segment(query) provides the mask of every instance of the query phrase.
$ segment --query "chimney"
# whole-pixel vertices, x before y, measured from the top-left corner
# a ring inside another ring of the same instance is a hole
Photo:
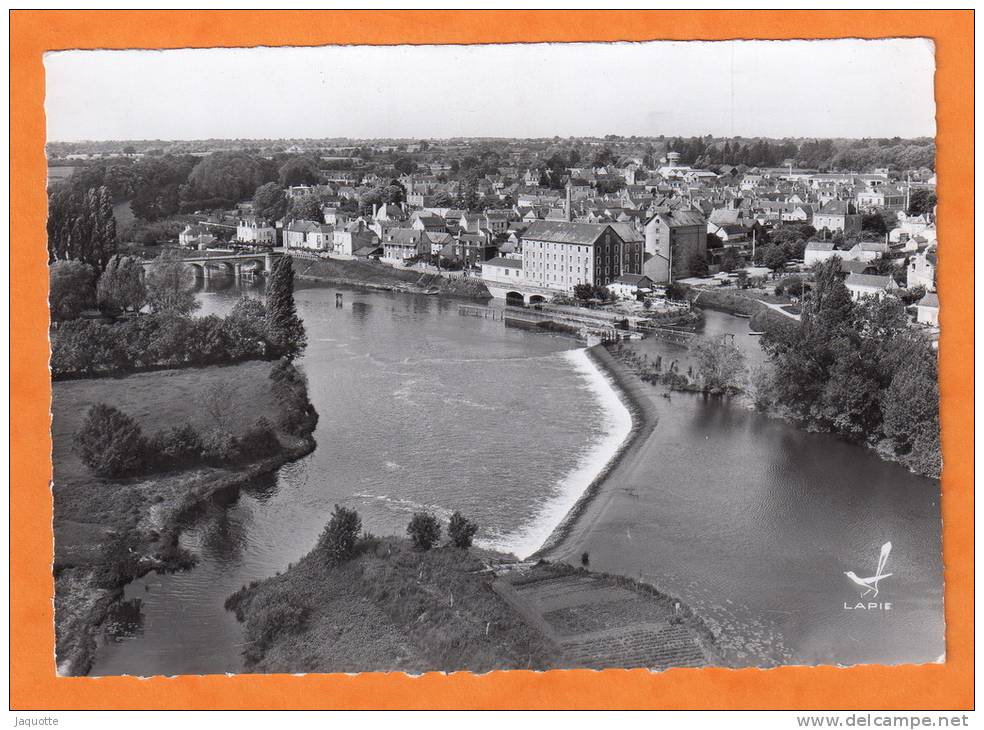
[[[572,186],[569,179],[566,186],[566,193],[565,216],[567,222],[572,222]]]

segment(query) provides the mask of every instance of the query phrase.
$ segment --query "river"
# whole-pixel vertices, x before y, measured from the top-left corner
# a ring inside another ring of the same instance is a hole
[[[131,613],[101,645],[91,674],[194,674],[241,672],[241,627],[222,602],[244,584],[282,571],[312,548],[335,503],[357,509],[369,532],[400,535],[413,511],[425,508],[445,518],[456,508],[481,524],[480,543],[523,556],[537,549],[628,431],[628,413],[573,339],[506,328],[501,321],[460,316],[457,300],[331,287],[298,288],[296,298],[310,341],[302,363],[318,413],[317,450],[247,489],[233,505],[213,510],[186,530],[182,542],[201,557],[191,571],[169,575],[151,574],[127,587],[127,598],[141,601],[139,615]],[[566,546],[571,561],[589,550],[592,567],[647,580],[690,602],[719,631],[732,661],[761,664],[763,655],[785,662],[932,661],[943,652],[942,584],[938,482],[916,477],[860,448],[768,419],[740,406],[675,394],[660,412],[658,465],[644,483],[629,485]],[[893,611],[847,611],[841,603],[857,599],[842,571],[873,575],[878,546],[888,539],[895,545],[888,568],[905,594],[893,590]],[[761,357],[746,320],[708,311],[706,332],[732,331],[753,359]],[[201,295],[202,313],[225,313],[241,294],[230,282],[215,278]],[[651,339],[641,345],[668,358],[685,358],[684,351]]]

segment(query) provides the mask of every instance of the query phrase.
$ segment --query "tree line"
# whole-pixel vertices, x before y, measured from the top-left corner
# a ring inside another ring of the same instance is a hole
[[[842,280],[839,258],[818,264],[810,290],[804,294],[801,319],[797,326],[769,331],[761,341],[770,363],[756,374],[756,402],[761,408],[779,412],[814,430],[832,432],[853,442],[886,447],[901,461],[918,473],[938,478],[940,472],[939,399],[937,355],[926,337],[909,326],[904,303],[896,297],[868,298],[855,303]]]
[[[248,298],[241,299],[227,316],[190,317],[196,308],[193,272],[178,258],[166,251],[149,266],[146,275],[140,262],[130,257],[115,257],[97,279],[93,268],[74,260],[56,262],[50,266],[50,302],[53,321],[51,366],[53,378],[92,376],[147,369],[207,365],[255,359],[286,357],[291,360],[302,354],[306,346],[306,334],[293,298],[294,274],[291,257],[278,258],[269,277],[266,302]],[[84,310],[98,302],[103,311],[135,313],[107,321],[80,317]],[[146,306],[150,312],[138,314]]]

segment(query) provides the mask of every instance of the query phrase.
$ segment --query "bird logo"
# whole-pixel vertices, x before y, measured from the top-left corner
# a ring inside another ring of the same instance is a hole
[[[875,575],[865,578],[858,577],[853,571],[846,571],[845,574],[848,578],[862,589],[861,595],[862,599],[873,592],[873,597],[877,597],[879,592],[878,583],[883,579],[891,576],[891,573],[883,573],[887,561],[892,548],[892,542],[887,542],[882,545],[876,568]]]

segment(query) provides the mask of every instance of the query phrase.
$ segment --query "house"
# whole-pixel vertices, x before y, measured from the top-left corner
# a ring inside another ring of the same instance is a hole
[[[927,292],[919,301],[916,305],[917,315],[917,323],[933,326],[938,326],[939,308],[939,304],[938,295],[933,292]]]
[[[364,222],[360,219],[350,223],[343,228],[336,228],[333,233],[332,244],[335,252],[344,255],[355,256],[359,250],[369,248],[374,249],[379,246],[379,238],[377,234],[366,227]]]
[[[642,272],[645,260],[645,238],[643,232],[633,223],[622,222],[610,223],[611,228],[619,235],[623,242],[623,261],[622,270],[628,272]]]
[[[900,210],[904,208],[905,204],[905,196],[902,191],[893,187],[881,186],[873,188],[865,188],[857,193],[856,198],[857,204],[861,209],[880,208],[886,208],[892,210]]]
[[[647,276],[643,274],[624,274],[607,285],[607,289],[613,293],[617,298],[624,299],[635,299],[638,293],[647,293],[653,290],[655,286],[655,282]]]
[[[284,227],[283,231],[284,247],[288,249],[294,249],[307,248],[307,238],[310,233],[320,232],[320,224],[313,221],[305,220],[292,220]]]
[[[509,226],[509,217],[507,212],[503,211],[487,211],[481,218],[481,227],[488,230],[494,235],[505,234]]]
[[[179,234],[178,239],[179,245],[199,249],[203,249],[215,241],[216,237],[209,232],[205,226],[201,225],[187,225]]]
[[[461,233],[453,247],[454,255],[462,260],[466,267],[478,267],[484,262],[495,258],[498,252],[496,247],[485,233]]]
[[[412,229],[420,231],[435,232],[446,232],[446,225],[443,217],[421,212],[417,212],[412,217],[413,221],[411,225]]]
[[[561,221],[533,221],[523,236],[523,267],[526,283],[572,293],[577,284],[606,285],[625,273],[643,273],[638,270],[625,271],[626,266],[635,267],[638,260],[626,262],[624,252],[625,243],[611,225]]]
[[[707,256],[707,225],[703,215],[695,211],[677,209],[654,214],[645,224],[645,252],[647,256],[642,272],[627,273],[645,273],[657,284],[669,283],[674,278],[690,276],[691,259],[697,256]]]
[[[337,207],[325,206],[322,209],[323,216],[325,223],[335,227],[343,227],[349,223],[352,219],[350,214],[340,211]]]
[[[381,205],[373,205],[373,220],[381,222],[399,221],[403,221],[407,219],[406,211],[399,205],[392,203],[384,203]]]
[[[391,228],[381,237],[380,242],[383,248],[383,258],[396,261],[404,261],[415,258],[419,255],[425,253],[430,253],[430,240],[424,237],[424,232],[410,228]]]
[[[438,255],[446,245],[453,244],[454,240],[451,234],[446,232],[425,232],[424,236],[430,243],[430,253],[433,255]]]
[[[870,297],[881,299],[888,293],[899,289],[892,276],[888,276],[851,273],[845,280],[845,284],[853,299],[857,301]]]
[[[244,218],[239,220],[237,225],[236,240],[241,243],[252,245],[271,246],[276,246],[277,234],[276,229],[266,221],[259,220],[255,218]]]
[[[511,258],[497,257],[481,263],[482,278],[491,282],[507,284],[518,284],[523,283],[523,263],[521,259]]]
[[[936,292],[936,264],[937,260],[936,247],[934,246],[911,257],[906,272],[906,288],[910,289],[919,286],[923,286],[927,292]]]
[[[826,241],[811,241],[807,243],[804,252],[804,265],[809,267],[833,257],[841,254],[843,252],[837,251],[834,243]]]
[[[714,235],[721,240],[723,244],[732,246],[744,243],[748,240],[748,231],[743,225],[737,224],[729,224],[719,225],[709,222],[707,223],[707,232]]]
[[[832,232],[840,232],[846,236],[858,235],[861,231],[862,217],[851,202],[840,200],[831,200],[826,203],[814,214],[812,224],[815,229],[820,230],[825,229]]]

